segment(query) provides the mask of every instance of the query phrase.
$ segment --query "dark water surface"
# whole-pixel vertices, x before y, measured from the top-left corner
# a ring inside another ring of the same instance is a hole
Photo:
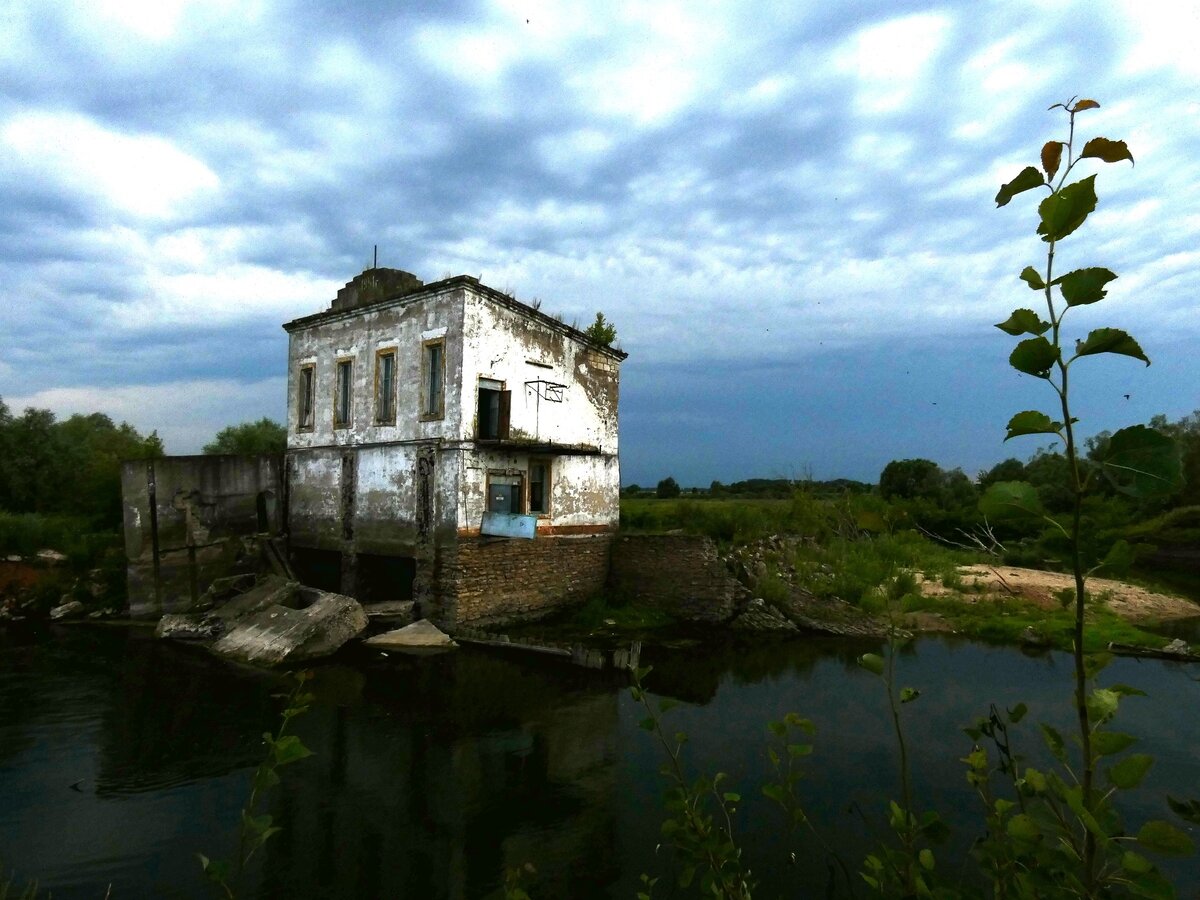
[[[670,896],[670,861],[655,851],[662,817],[661,751],[637,725],[643,714],[618,681],[551,661],[467,650],[413,661],[358,652],[317,668],[314,708],[295,723],[315,756],[288,769],[270,810],[284,830],[269,843],[245,896],[468,898],[497,895],[506,869],[530,863],[538,870],[528,886],[534,897],[633,897],[641,871],[664,876],[655,895]],[[114,898],[209,896],[194,855],[227,856],[264,732],[277,726],[279,679],[228,667],[192,649],[158,642],[141,630],[62,628],[49,635],[0,634],[0,865],[51,890],[55,899],[102,898],[109,883]],[[808,808],[855,871],[871,840],[853,805],[865,810],[878,830],[883,800],[898,794],[894,744],[880,683],[853,663],[871,644],[812,639],[647,652],[653,690],[683,700],[668,724],[691,735],[691,762],[706,772],[724,771],[746,800],[737,821],[750,864],[762,884],[758,897],[824,896],[825,854],[804,840],[793,844],[759,789],[768,772],[764,723],[793,709],[813,719],[819,728],[802,793]],[[920,700],[904,708],[918,796],[955,825],[955,843],[938,854],[945,867],[968,846],[979,818],[959,760],[970,748],[960,728],[995,704],[1029,703],[1031,711],[1017,748],[1039,756],[1033,721],[1046,720],[1070,729],[1070,660],[1057,652],[1039,656],[962,641],[927,638],[910,647],[899,662],[902,683],[922,689]],[[1125,701],[1119,728],[1144,736],[1140,748],[1158,758],[1143,789],[1130,796],[1129,818],[1168,817],[1163,793],[1200,797],[1200,668],[1159,661],[1117,660],[1100,680],[1138,685],[1151,695]],[[1200,865],[1194,858],[1170,867],[1183,897],[1196,897]]]

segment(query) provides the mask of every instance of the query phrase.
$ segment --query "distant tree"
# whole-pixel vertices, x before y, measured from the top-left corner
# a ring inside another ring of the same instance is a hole
[[[669,499],[678,497],[681,492],[680,487],[674,478],[670,476],[658,482],[656,489],[656,497],[660,499]]]
[[[615,326],[607,320],[602,312],[597,312],[595,320],[584,332],[589,339],[596,342],[607,346],[612,344],[617,339],[617,332]]]
[[[880,494],[885,499],[939,499],[945,480],[945,474],[937,463],[926,459],[908,459],[890,461],[881,474],[879,484]]]
[[[235,454],[239,455],[280,454],[286,450],[287,427],[265,417],[255,422],[249,422],[227,427],[218,432],[213,441],[203,447],[203,454]]]
[[[1015,458],[1009,458],[995,465],[989,470],[980,473],[978,480],[980,488],[985,489],[996,483],[1010,481],[1024,481],[1026,477],[1025,472],[1025,464]]]
[[[642,489],[639,484],[634,483],[622,489],[622,493],[631,496],[635,496],[641,493]]]
[[[725,486],[718,480],[713,480],[710,485],[709,492],[711,496],[721,496],[725,491]]]

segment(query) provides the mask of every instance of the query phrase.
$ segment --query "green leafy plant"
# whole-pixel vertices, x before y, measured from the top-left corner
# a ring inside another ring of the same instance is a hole
[[[1137,341],[1123,330],[1103,326],[1068,344],[1062,327],[1069,312],[1101,301],[1117,274],[1104,267],[1088,267],[1055,274],[1057,244],[1076,232],[1096,208],[1095,173],[1070,183],[1067,178],[1085,159],[1111,163],[1134,160],[1125,142],[1096,136],[1078,148],[1075,132],[1076,115],[1099,106],[1093,99],[1074,99],[1050,107],[1067,113],[1067,139],[1047,141],[1040,153],[1041,169],[1030,165],[999,190],[995,201],[1002,208],[1020,193],[1040,189],[1047,193],[1038,206],[1038,234],[1047,246],[1044,268],[1026,267],[1018,277],[1044,300],[1044,314],[1020,307],[996,327],[1020,340],[1008,359],[1015,370],[1047,382],[1058,399],[1053,416],[1037,409],[1019,412],[1009,420],[1005,440],[1027,435],[1051,435],[1063,445],[1071,503],[1064,522],[1047,514],[1037,487],[1021,480],[992,483],[980,503],[989,520],[1038,516],[1062,533],[1067,546],[1075,590],[1066,598],[1073,609],[1074,706],[1078,724],[1078,753],[1069,752],[1068,743],[1051,725],[1041,725],[1044,738],[1064,774],[1022,768],[1007,746],[1007,725],[995,714],[973,733],[974,737],[1003,735],[1005,748],[995,769],[979,744],[968,758],[969,776],[988,805],[989,836],[985,849],[997,896],[1107,896],[1120,889],[1138,896],[1170,896],[1170,888],[1151,862],[1132,849],[1113,802],[1115,793],[1138,785],[1154,760],[1142,754],[1125,755],[1099,777],[1102,758],[1122,754],[1136,738],[1106,729],[1123,697],[1139,692],[1123,686],[1091,687],[1107,657],[1085,654],[1086,580],[1097,561],[1085,559],[1082,520],[1085,498],[1097,478],[1107,478],[1118,491],[1137,497],[1176,492],[1181,482],[1180,457],[1173,440],[1140,424],[1111,434],[1094,461],[1080,452],[1071,402],[1070,380],[1080,360],[1109,353],[1150,363]],[[1146,822],[1133,840],[1141,849],[1168,854],[1190,850],[1191,838],[1165,821]],[[996,799],[983,784],[997,770],[1012,778],[1016,800]],[[1126,560],[1111,560],[1114,569]]]
[[[704,775],[689,780],[685,772],[682,757],[689,736],[681,731],[668,738],[661,718],[677,704],[671,699],[660,700],[656,710],[642,682],[652,669],[646,667],[635,670],[631,694],[646,710],[647,716],[640,721],[640,727],[657,737],[668,759],[659,771],[670,783],[663,800],[668,816],[662,826],[663,842],[672,847],[680,864],[678,883],[684,890],[696,882],[702,894],[733,900],[750,900],[755,886],[751,872],[744,866],[741,849],[735,840],[733,822],[741,799],[740,794],[721,788],[727,777],[722,771],[711,777]],[[655,880],[643,877],[644,889],[638,896],[649,898]]]
[[[235,897],[235,886],[239,884],[251,859],[280,828],[268,813],[259,813],[259,808],[269,791],[280,784],[279,769],[313,755],[297,735],[287,733],[291,720],[307,711],[314,696],[305,687],[313,673],[306,670],[292,673],[293,687],[289,693],[278,695],[285,703],[277,733],[265,732],[263,736],[266,752],[254,775],[250,794],[241,812],[236,854],[232,860],[216,860],[197,853],[204,874],[229,898]]]

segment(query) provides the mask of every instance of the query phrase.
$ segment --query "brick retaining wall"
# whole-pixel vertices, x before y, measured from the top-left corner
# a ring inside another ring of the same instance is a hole
[[[437,590],[440,617],[449,628],[459,624],[485,625],[533,619],[585,601],[604,589],[608,572],[612,535],[603,534],[584,536],[538,537],[533,540],[482,538],[467,538],[439,551]]]
[[[682,618],[710,622],[724,621],[732,616],[741,588],[718,555],[715,543],[710,538],[688,535],[620,535],[612,543],[609,589],[614,597],[658,607]]]

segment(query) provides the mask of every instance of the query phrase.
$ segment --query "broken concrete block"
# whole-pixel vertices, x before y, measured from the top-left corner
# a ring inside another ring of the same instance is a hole
[[[177,614],[167,614],[162,617],[155,629],[155,637],[185,640],[207,640],[220,637],[226,630],[226,622],[207,615]]]
[[[36,557],[40,562],[50,565],[55,565],[67,561],[68,557],[64,554],[58,551],[51,549],[44,549],[37,552]]]
[[[410,624],[414,621],[414,613],[415,603],[411,601],[387,601],[376,603],[364,604],[364,610],[372,624],[378,626],[390,626],[397,628]]]
[[[73,600],[53,608],[50,612],[50,619],[56,621],[66,619],[81,617],[85,611],[85,607],[81,602]]]
[[[351,597],[307,589],[301,596],[311,594],[316,598],[303,609],[293,609],[274,605],[239,620],[228,633],[213,645],[213,651],[219,655],[242,662],[270,666],[303,661],[331,654],[366,628],[368,619],[360,604]]]
[[[294,601],[300,588],[298,582],[288,581],[274,574],[264,578],[244,593],[234,597],[209,614],[228,623],[234,622],[272,606],[293,606],[297,605]]]
[[[407,626],[372,637],[364,641],[368,645],[379,649],[400,651],[451,648],[459,646],[451,638],[426,619],[422,619]]]

